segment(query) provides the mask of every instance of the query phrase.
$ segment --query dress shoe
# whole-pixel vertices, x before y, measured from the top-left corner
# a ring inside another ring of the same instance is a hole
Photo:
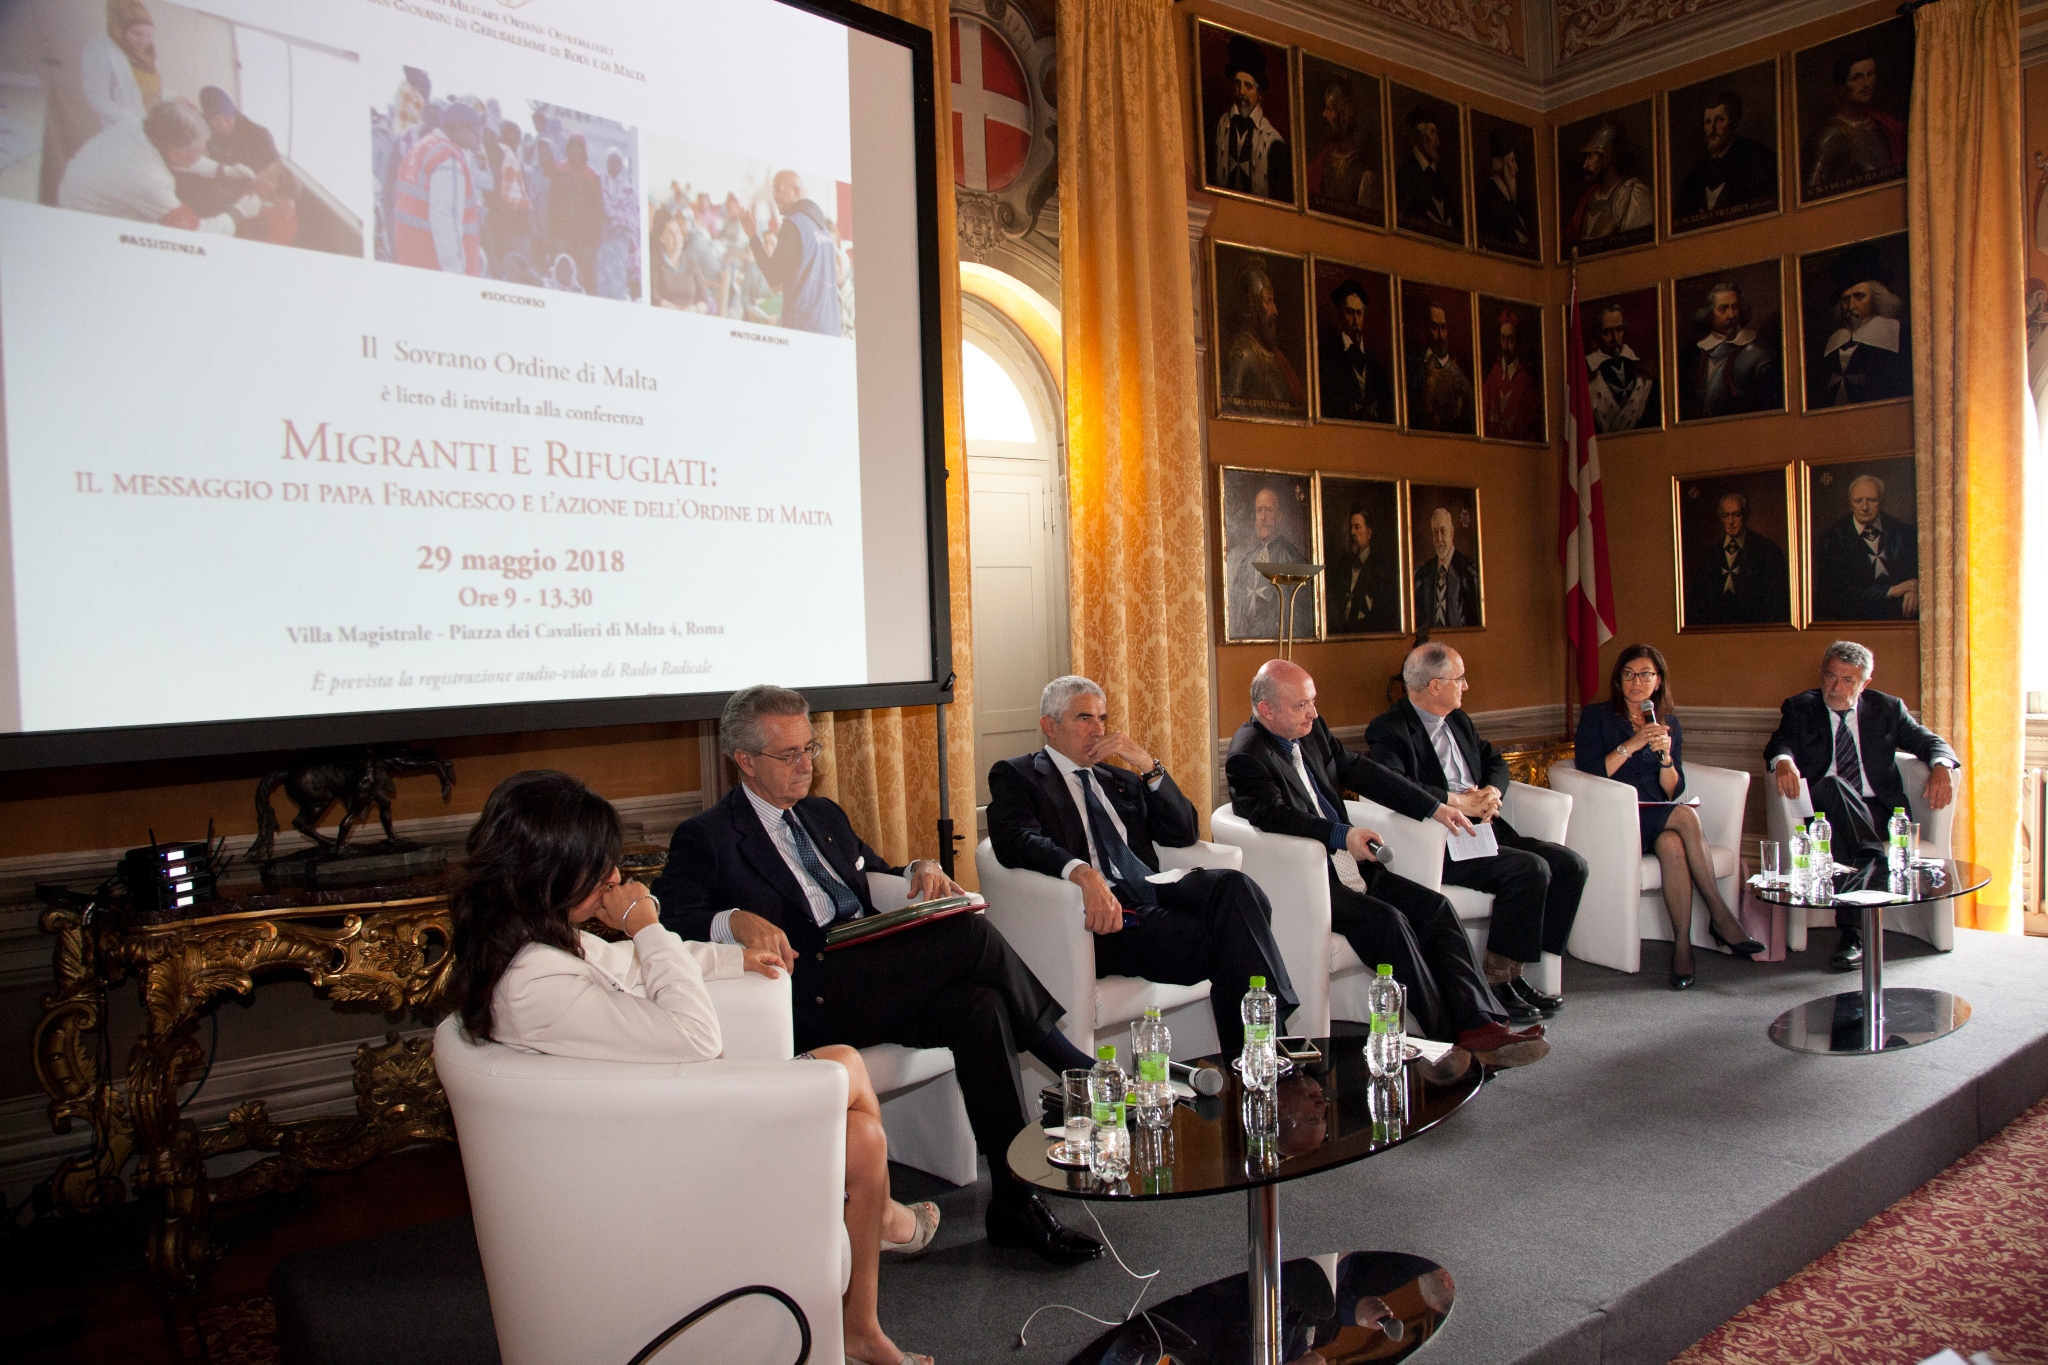
[[[1829,961],[1830,969],[1837,972],[1847,972],[1860,969],[1864,960],[1864,947],[1860,941],[1860,936],[1852,931],[1844,931],[1836,949]]]
[[[1691,988],[1695,982],[1695,975],[1692,971],[1682,973],[1674,971],[1669,974],[1669,985],[1674,990],[1683,991]]]
[[[1533,1007],[1544,1017],[1554,1016],[1561,1008],[1564,1002],[1561,996],[1548,994],[1539,991],[1523,977],[1519,977],[1507,984],[1523,1002]]]
[[[1540,1036],[1530,1037],[1526,1031],[1516,1032],[1497,1022],[1489,1022],[1484,1027],[1463,1031],[1457,1040],[1458,1046],[1467,1050],[1483,1065],[1496,1068],[1516,1067],[1531,1064],[1542,1059],[1549,1051],[1548,1041]]]
[[[1080,1264],[1098,1258],[1104,1246],[1093,1238],[1064,1227],[1035,1193],[1020,1201],[992,1203],[985,1217],[987,1240],[995,1246],[1025,1248],[1035,1252],[1045,1261],[1065,1265]]]
[[[1522,999],[1512,988],[1512,982],[1495,984],[1491,989],[1496,1001],[1512,1026],[1523,1026],[1538,1022],[1543,1016],[1538,1008]]]
[[[1764,951],[1767,945],[1745,935],[1738,941],[1731,941],[1710,925],[1709,932],[1715,942],[1729,949],[1734,954],[1748,959]]]

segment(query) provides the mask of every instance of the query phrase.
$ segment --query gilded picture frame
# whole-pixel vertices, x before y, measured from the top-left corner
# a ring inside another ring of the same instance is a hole
[[[1219,466],[1217,507],[1223,643],[1276,643],[1280,638],[1282,591],[1251,566],[1261,562],[1316,562],[1311,551],[1320,544],[1313,472],[1237,466]],[[1323,576],[1318,575],[1315,581],[1299,589],[1294,600],[1294,640],[1303,641],[1321,639]]]
[[[1802,617],[1801,574],[1793,570],[1802,558],[1798,505],[1796,461],[1784,463],[1675,475],[1672,480],[1676,628],[1682,633],[1797,629]]]

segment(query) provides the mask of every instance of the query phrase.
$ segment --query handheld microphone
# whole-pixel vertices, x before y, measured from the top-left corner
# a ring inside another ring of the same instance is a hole
[[[1185,1074],[1188,1083],[1199,1095],[1212,1096],[1219,1094],[1224,1087],[1224,1077],[1220,1071],[1208,1068],[1198,1068],[1175,1061],[1169,1063],[1172,1070]]]
[[[1641,703],[1640,710],[1645,719],[1646,723],[1653,724],[1658,723],[1655,710],[1654,698],[1646,698]]]
[[[1382,841],[1378,839],[1370,840],[1368,846],[1376,861],[1383,867],[1391,867],[1394,860],[1394,851]]]

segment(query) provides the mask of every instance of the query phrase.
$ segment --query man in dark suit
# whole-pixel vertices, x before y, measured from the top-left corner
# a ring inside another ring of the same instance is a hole
[[[1673,218],[1681,230],[1744,217],[1776,208],[1779,180],[1774,150],[1738,132],[1744,113],[1743,101],[1737,92],[1723,89],[1702,110],[1703,155],[1697,158],[1688,172],[1673,203]]]
[[[1401,630],[1401,609],[1396,552],[1392,546],[1382,546],[1376,553],[1373,547],[1374,531],[1368,510],[1363,503],[1352,506],[1346,521],[1348,542],[1344,556],[1335,563],[1328,581],[1331,598],[1331,633],[1392,633]]]
[[[1410,1015],[1423,1033],[1443,1041],[1454,1041],[1488,1066],[1514,1066],[1535,1062],[1549,1051],[1540,1025],[1512,1031],[1448,900],[1378,864],[1379,835],[1367,827],[1350,825],[1342,800],[1347,790],[1418,820],[1433,819],[1455,831],[1471,831],[1470,820],[1414,783],[1338,742],[1316,712],[1314,680],[1295,663],[1275,659],[1263,665],[1250,686],[1254,715],[1239,728],[1230,746],[1225,770],[1235,813],[1263,832],[1308,838],[1330,850],[1331,923],[1369,967],[1387,963],[1407,990]]]
[[[1484,972],[1511,1023],[1525,1024],[1557,1013],[1562,998],[1540,992],[1521,976],[1523,967],[1543,953],[1563,954],[1589,872],[1583,858],[1564,846],[1520,835],[1499,813],[1510,778],[1507,762],[1479,733],[1461,704],[1468,685],[1463,658],[1447,645],[1433,642],[1416,647],[1407,655],[1402,674],[1407,697],[1368,725],[1366,735],[1371,757],[1474,822],[1491,826],[1499,852],[1458,861],[1446,853],[1442,881],[1494,895]]]
[[[1391,424],[1395,418],[1392,382],[1387,367],[1367,349],[1365,331],[1368,300],[1363,283],[1348,277],[1331,292],[1330,299],[1337,312],[1338,327],[1322,329],[1317,356],[1321,418]]]
[[[1917,527],[1884,514],[1886,487],[1882,478],[1863,474],[1852,481],[1848,490],[1850,511],[1821,537],[1815,559],[1814,586],[1818,619],[1839,621],[1906,620],[1917,619]]]
[[[1814,807],[1826,815],[1833,830],[1832,845],[1837,862],[1866,863],[1883,857],[1888,821],[1895,810],[1909,808],[1895,754],[1904,751],[1931,766],[1924,796],[1930,809],[1943,810],[1953,798],[1952,770],[1960,765],[1951,745],[1913,719],[1899,698],[1866,688],[1874,667],[1874,654],[1862,644],[1837,640],[1824,651],[1819,688],[1800,693],[1782,703],[1780,724],[1767,743],[1765,757],[1781,795],[1796,800],[1804,776]],[[1836,913],[1840,938],[1830,966],[1842,972],[1860,967],[1863,957],[1857,908],[1843,905]]]
[[[1740,491],[1722,495],[1716,509],[1722,535],[1711,537],[1694,551],[1687,575],[1687,625],[1784,624],[1790,616],[1788,567],[1784,548],[1748,527],[1749,501]]]
[[[1440,506],[1431,511],[1428,524],[1434,555],[1415,569],[1415,619],[1422,629],[1475,626],[1482,624],[1478,566],[1455,545],[1456,523],[1451,509]]]
[[[1197,812],[1159,762],[1127,735],[1107,730],[1106,696],[1092,680],[1070,675],[1053,680],[1042,692],[1040,726],[1047,744],[1039,751],[994,763],[989,774],[988,831],[994,853],[1001,864],[1071,881],[1080,888],[1098,976],[1124,975],[1177,985],[1211,981],[1210,1000],[1222,1052],[1234,1055],[1242,1050],[1241,1003],[1252,976],[1263,976],[1278,1001],[1281,1025],[1299,1003],[1270,929],[1271,907],[1257,885],[1238,870],[1197,869],[1165,884],[1149,880],[1159,870],[1156,846],[1185,847],[1200,838]],[[1131,770],[1110,766],[1111,757],[1122,759]]]
[[[916,1048],[948,1048],[978,1147],[989,1159],[993,1189],[985,1228],[996,1245],[1028,1247],[1055,1264],[1079,1263],[1101,1254],[1098,1241],[1062,1227],[1047,1207],[1009,1172],[1005,1155],[1012,1139],[1037,1113],[1025,1095],[1015,1054],[1028,1049],[1055,1072],[1091,1064],[1055,1027],[1063,1010],[983,915],[970,913],[834,952],[826,952],[827,927],[874,912],[865,874],[875,870],[909,877],[913,901],[960,891],[929,859],[898,869],[861,840],[836,802],[808,794],[818,745],[801,693],[759,685],[733,694],[721,718],[720,739],[741,774],[741,786],[676,830],[664,871],[654,887],[663,923],[682,937],[775,949],[793,975],[795,1043],[799,1051],[834,1043],[861,1048],[888,1041]]]

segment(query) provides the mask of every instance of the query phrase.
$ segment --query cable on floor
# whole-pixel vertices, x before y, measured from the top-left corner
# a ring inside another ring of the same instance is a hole
[[[1130,1269],[1103,1228],[1092,1207],[1084,1206],[1104,1245],[1126,1275],[1140,1282],[1139,1294],[1122,1320],[1111,1320],[1099,1317],[1071,1305],[1060,1303],[1042,1305],[1031,1313],[1020,1328],[1013,1350],[1028,1347],[1027,1330],[1039,1314],[1054,1309],[1069,1311],[1098,1324],[1109,1326],[1119,1326],[1129,1323],[1133,1317],[1142,1316],[1153,1334],[1160,1353],[1164,1353],[1163,1340],[1148,1313],[1141,1313],[1139,1307],[1160,1270],[1140,1274]]]

